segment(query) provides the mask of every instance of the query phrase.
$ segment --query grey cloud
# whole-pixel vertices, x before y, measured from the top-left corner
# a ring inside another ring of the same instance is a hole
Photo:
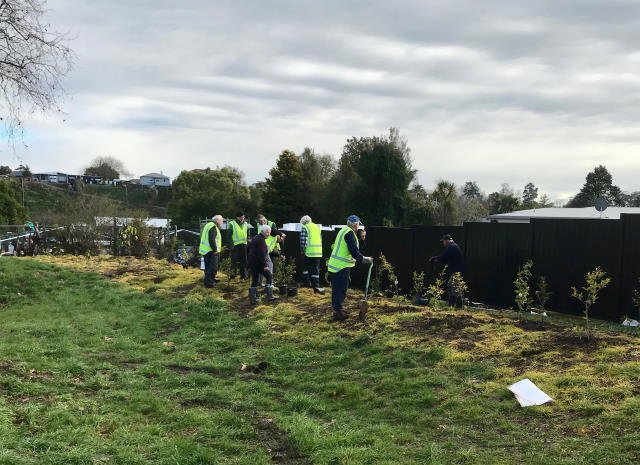
[[[262,179],[280,149],[314,144],[318,150],[338,153],[346,137],[383,133],[390,125],[405,129],[418,166],[429,179],[459,175],[438,163],[438,154],[451,154],[467,173],[455,180],[477,179],[486,190],[497,189],[502,181],[518,184],[523,172],[530,173],[543,161],[563,160],[563,169],[574,171],[573,186],[579,186],[593,161],[628,167],[614,172],[628,188],[638,188],[632,171],[640,166],[630,155],[640,144],[640,131],[635,130],[640,111],[640,2],[594,0],[513,2],[509,0],[408,0],[300,2],[296,0],[248,1],[113,1],[81,3],[69,0],[50,0],[51,23],[78,36],[72,44],[81,59],[67,84],[72,96],[68,110],[74,138],[91,129],[92,138],[103,129],[108,132],[105,150],[119,151],[132,136],[141,146],[138,163],[153,162],[162,131],[179,131],[192,137],[179,159],[185,169],[202,161],[198,152],[204,146],[216,147],[221,163],[241,159],[251,179]],[[537,181],[553,193],[567,192],[567,174],[540,169]],[[38,139],[57,140],[66,136],[45,128]],[[66,141],[59,147],[79,147],[82,143]],[[505,165],[504,153],[516,154]],[[176,141],[173,150],[182,150]]]

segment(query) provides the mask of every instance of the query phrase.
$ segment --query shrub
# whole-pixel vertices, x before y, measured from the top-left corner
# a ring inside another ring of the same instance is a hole
[[[464,280],[462,274],[459,272],[454,272],[451,278],[451,286],[454,293],[457,298],[460,299],[463,309],[465,306],[465,301],[466,295],[468,291],[468,286]]]
[[[124,254],[141,258],[147,257],[151,250],[150,240],[151,230],[142,219],[136,218],[119,232],[119,240],[121,248]]]
[[[275,274],[274,278],[275,282],[279,285],[289,285],[293,283],[296,271],[295,261],[292,259],[287,260],[286,257],[281,255],[281,256],[275,258]]]
[[[537,283],[537,289],[535,292],[535,297],[542,315],[546,310],[546,305],[550,298],[552,293],[549,289],[547,281],[544,276],[539,276]]]
[[[396,275],[394,266],[388,261],[382,252],[380,255],[380,260],[377,274],[380,284],[381,289],[392,296],[398,295],[400,290],[398,286],[398,279]]]
[[[522,318],[523,313],[526,312],[531,305],[532,301],[529,281],[530,281],[532,275],[531,270],[533,266],[533,262],[529,259],[519,270],[514,281],[515,300],[518,310],[519,317]]]
[[[442,298],[445,292],[444,288],[447,266],[445,265],[441,272],[437,276],[434,282],[430,285],[427,288],[426,294],[429,301],[429,306],[436,307],[440,306]]]
[[[596,267],[593,271],[587,273],[585,279],[586,285],[579,290],[574,287],[573,286],[571,296],[582,303],[584,308],[583,312],[585,316],[587,338],[590,339],[592,338],[589,315],[590,309],[597,300],[601,291],[612,281],[600,267]]]
[[[413,290],[415,295],[422,297],[425,291],[425,286],[424,282],[425,278],[425,273],[421,272],[413,271]]]

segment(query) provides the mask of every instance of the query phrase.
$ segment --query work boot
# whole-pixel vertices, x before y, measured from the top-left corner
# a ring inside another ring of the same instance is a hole
[[[335,311],[335,309],[332,318],[329,322],[340,322],[346,320],[349,316],[342,310]]]
[[[257,287],[250,287],[249,290],[249,296],[250,304],[252,305],[256,305],[257,303]]]
[[[319,277],[315,277],[313,278],[312,279],[312,285],[314,293],[321,294],[319,295],[323,295],[325,294],[325,290],[322,286],[321,288],[319,282]]]
[[[278,297],[273,295],[273,285],[267,285],[265,288],[267,300],[269,301],[273,301],[278,299]]]

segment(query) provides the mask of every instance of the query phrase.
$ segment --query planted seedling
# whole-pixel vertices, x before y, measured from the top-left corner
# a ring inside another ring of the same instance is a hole
[[[587,273],[585,279],[586,285],[579,290],[574,287],[573,286],[571,296],[582,303],[584,308],[583,311],[585,318],[586,325],[585,326],[587,338],[591,341],[592,337],[589,314],[591,308],[595,303],[598,300],[600,292],[612,281],[600,267],[596,267],[593,271]]]
[[[535,293],[536,300],[538,304],[542,321],[546,313],[546,307],[547,303],[551,297],[552,293],[549,289],[547,280],[546,280],[545,276],[539,276],[537,284],[537,289]]]
[[[468,286],[464,280],[462,274],[459,272],[455,272],[451,278],[451,286],[455,296],[460,300],[463,310],[465,307],[465,301],[466,295],[468,291]]]
[[[533,262],[529,259],[519,270],[514,281],[515,302],[517,306],[519,319],[522,319],[522,315],[528,310],[532,303],[530,287],[529,281],[530,281],[532,275],[531,270],[533,266]]]
[[[444,288],[445,282],[445,277],[447,268],[446,264],[441,272],[437,276],[432,284],[427,287],[426,295],[429,302],[429,305],[435,308],[441,305],[442,298],[445,292]]]

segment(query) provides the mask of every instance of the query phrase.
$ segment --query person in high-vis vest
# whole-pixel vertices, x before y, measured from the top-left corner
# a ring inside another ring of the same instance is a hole
[[[275,274],[275,265],[277,261],[275,258],[281,255],[281,245],[286,237],[286,234],[278,230],[276,224],[272,221],[268,220],[263,214],[258,214],[256,218],[258,229],[265,225],[269,226],[271,230],[270,236],[266,238],[267,245],[269,248],[269,253],[272,263],[272,273]]]
[[[343,303],[346,297],[350,276],[350,270],[357,263],[362,263],[369,264],[373,263],[373,258],[363,256],[359,249],[359,244],[357,232],[361,223],[360,219],[357,215],[352,215],[347,218],[347,225],[340,230],[333,245],[331,254],[328,264],[328,270],[331,274],[332,294],[332,302],[333,314],[332,321],[342,321],[346,319],[347,315],[343,309]]]
[[[249,230],[251,227],[245,220],[245,216],[243,212],[238,212],[235,220],[233,220],[228,223],[228,227],[230,238],[232,245],[232,278],[236,277],[236,272],[239,271],[240,277],[242,279],[247,279],[247,244],[249,240]]]
[[[217,281],[216,276],[219,264],[219,258],[222,247],[222,241],[220,229],[224,218],[220,215],[215,215],[210,222],[207,222],[203,228],[200,236],[199,253],[203,258],[205,267],[204,274],[204,286],[212,289]]]
[[[313,223],[310,216],[306,215],[299,220],[302,226],[300,237],[300,247],[303,258],[304,267],[302,273],[305,287],[313,287],[314,293],[325,294],[324,288],[320,286],[320,274],[319,269],[322,256],[322,238],[321,229],[319,225]]]

